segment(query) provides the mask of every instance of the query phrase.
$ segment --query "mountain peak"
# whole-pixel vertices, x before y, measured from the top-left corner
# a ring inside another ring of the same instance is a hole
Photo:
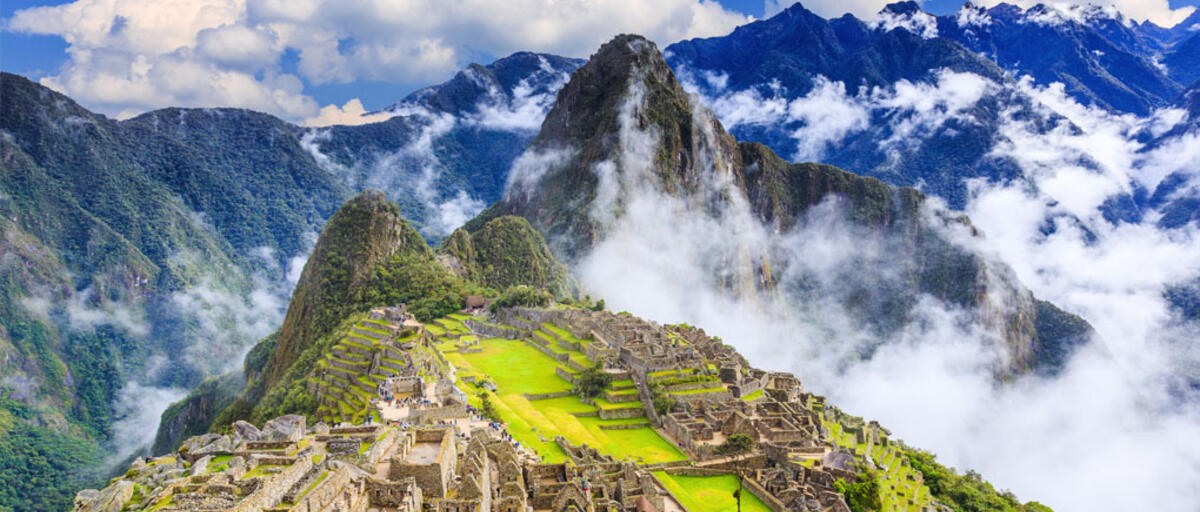
[[[359,290],[365,286],[374,268],[399,253],[415,253],[432,257],[432,253],[420,235],[401,215],[399,207],[387,200],[384,193],[376,190],[366,190],[349,200],[336,212],[323,229],[295,288],[267,373],[268,383],[277,381],[306,347],[325,334],[342,318],[362,306],[358,302]]]
[[[882,9],[881,13],[888,13],[910,15],[922,12],[919,4],[913,1],[902,1],[888,4]]]
[[[585,66],[591,66],[606,67],[610,69],[622,66],[630,70],[647,64],[652,66],[659,63],[665,66],[665,62],[655,43],[642,36],[633,34],[620,34],[601,46]]]
[[[556,102],[544,121],[541,134],[534,143],[535,147],[572,145],[585,145],[597,134],[616,130],[616,112],[620,103],[627,95],[635,77],[639,77],[652,88],[667,88],[670,94],[686,99],[686,94],[654,43],[638,35],[622,34],[605,43],[587,62],[575,72],[560,92]]]

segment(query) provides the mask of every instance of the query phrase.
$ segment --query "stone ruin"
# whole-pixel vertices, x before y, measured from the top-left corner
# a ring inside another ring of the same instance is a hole
[[[680,398],[666,414],[645,411],[658,432],[688,455],[689,461],[649,465],[614,458],[586,445],[575,445],[560,436],[554,440],[569,460],[548,465],[514,448],[513,442],[490,427],[462,427],[471,423],[465,397],[446,373],[448,365],[418,325],[416,341],[402,346],[395,342],[407,319],[401,308],[372,309],[369,319],[390,324],[383,336],[372,326],[355,333],[376,342],[369,368],[384,366],[393,370],[381,382],[390,393],[416,392],[437,398],[434,406],[415,409],[404,425],[307,425],[304,416],[284,416],[257,428],[245,422],[234,423],[231,434],[207,434],[188,439],[174,456],[135,462],[127,476],[100,491],[83,491],[77,496],[76,511],[127,510],[204,511],[208,510],[457,512],[598,511],[664,511],[679,508],[678,500],[650,473],[655,469],[683,475],[738,475],[746,489],[775,511],[848,512],[849,508],[834,486],[836,480],[856,480],[856,456],[836,446],[824,425],[835,421],[854,442],[872,448],[889,446],[888,433],[876,423],[846,416],[805,390],[794,374],[754,370],[736,351],[698,329],[685,326],[662,326],[625,315],[580,310],[511,308],[463,323],[475,334],[529,340],[541,322],[552,322],[590,344],[572,347],[603,363],[614,379],[625,380],[624,393],[609,393],[612,402],[633,401],[651,402],[651,390],[702,399]],[[755,442],[753,452],[732,459],[719,451],[723,441],[738,433]],[[379,364],[381,357],[404,364],[390,366]],[[437,376],[429,391],[425,375]]]

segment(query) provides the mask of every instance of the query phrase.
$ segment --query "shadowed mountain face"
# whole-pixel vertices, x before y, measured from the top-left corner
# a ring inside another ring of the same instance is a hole
[[[908,323],[917,303],[926,296],[967,311],[998,334],[1010,367],[1000,373],[1061,365],[1071,346],[1085,341],[1091,329],[1084,322],[1032,297],[1003,266],[974,255],[957,237],[976,237],[967,218],[929,208],[922,194],[909,188],[896,188],[825,165],[787,163],[763,145],[737,142],[707,110],[688,96],[653,44],[637,36],[620,36],[604,45],[561,91],[533,145],[516,163],[504,199],[467,225],[473,231],[489,219],[502,215],[521,215],[544,233],[557,253],[586,275],[619,242],[674,253],[681,268],[695,263],[707,280],[703,283],[739,297],[784,297],[799,304],[834,301],[878,333],[892,332]],[[793,257],[797,246],[807,245],[823,218],[880,245],[878,255],[863,251],[841,266],[818,270]],[[682,247],[667,238],[644,237],[664,230],[683,233]],[[698,263],[686,260],[693,253],[701,255]],[[851,278],[853,273],[872,276],[866,279]]]

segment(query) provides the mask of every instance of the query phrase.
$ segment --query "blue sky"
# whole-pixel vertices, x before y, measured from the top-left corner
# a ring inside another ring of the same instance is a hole
[[[0,69],[33,78],[68,94],[85,106],[110,115],[126,116],[161,106],[239,106],[269,112],[294,121],[314,118],[321,107],[337,106],[330,116],[386,107],[418,87],[438,83],[471,61],[485,63],[514,51],[530,50],[584,57],[602,41],[621,31],[641,33],[665,45],[681,38],[724,34],[750,17],[762,18],[770,0],[607,0],[585,3],[569,0],[541,8],[530,7],[544,0],[519,0],[512,2],[417,0],[401,4],[384,0],[344,0],[324,2],[306,12],[290,2],[224,0],[77,0],[4,0],[0,5]],[[810,0],[805,6],[828,17],[848,10],[865,18],[889,0]],[[923,8],[936,14],[953,13],[962,3],[957,0],[926,0]],[[1159,2],[1158,13],[1167,8],[1163,0],[1114,0],[1136,19],[1140,13],[1129,11]],[[1199,4],[1200,0],[1169,0],[1172,9]],[[585,16],[569,9],[589,9]]]

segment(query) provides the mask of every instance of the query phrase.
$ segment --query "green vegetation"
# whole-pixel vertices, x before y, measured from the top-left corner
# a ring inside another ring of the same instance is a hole
[[[594,398],[600,396],[609,385],[612,379],[610,375],[598,367],[590,367],[578,373],[573,391],[587,398]]]
[[[457,230],[442,244],[441,252],[454,256],[462,266],[466,278],[492,288],[503,289],[519,285],[525,285],[547,290],[554,296],[563,298],[575,296],[575,287],[565,267],[555,260],[543,237],[524,218],[513,216],[502,216],[490,220],[473,232],[462,229]]]
[[[549,292],[541,289],[523,285],[509,287],[500,298],[491,305],[491,309],[494,311],[504,307],[524,306],[537,307],[543,307],[549,304],[553,299]]]
[[[843,494],[848,505],[852,512],[882,511],[882,502],[878,477],[871,472],[860,472],[855,483],[847,483],[844,479],[839,479],[835,482],[834,486],[837,491]]]
[[[94,443],[83,440],[76,436],[55,432],[20,420],[0,438],[0,509],[18,511],[68,510],[72,506],[74,494],[81,486],[103,486],[103,477],[94,468],[104,457],[102,449]]]
[[[908,458],[912,467],[922,474],[927,485],[937,500],[949,506],[957,512],[1048,512],[1052,510],[1036,501],[1022,504],[1010,493],[997,491],[976,472],[968,470],[965,475],[959,475],[937,462],[935,457],[932,453],[904,447],[903,455]]]
[[[670,393],[665,392],[662,384],[653,381],[649,383],[649,390],[652,400],[652,404],[655,412],[659,415],[664,415],[671,411],[678,402]]]
[[[460,379],[466,375],[490,379],[497,385],[497,391],[488,398],[515,439],[536,450],[550,462],[562,462],[566,457],[553,441],[555,435],[562,435],[574,443],[585,443],[620,459],[628,457],[641,462],[664,462],[684,460],[686,456],[651,428],[608,430],[605,426],[647,424],[644,418],[603,420],[596,416],[598,407],[590,405],[573,396],[531,400],[524,396],[572,391],[572,384],[557,375],[558,362],[523,341],[492,338],[480,341],[481,352],[467,354],[449,351],[446,344],[439,345],[448,360],[457,367]],[[460,382],[459,387],[467,391],[472,403],[481,408],[483,391]],[[609,405],[631,408],[641,407],[640,403]],[[607,404],[598,398],[598,404]]]
[[[491,395],[486,391],[481,391],[479,394],[479,398],[481,405],[480,410],[482,415],[492,421],[497,422],[503,421],[498,409],[496,407]]]
[[[739,488],[738,477],[734,475],[712,476],[695,476],[671,475],[663,471],[656,471],[652,474],[674,495],[689,512],[728,512],[738,507],[735,495]],[[740,506],[743,512],[770,512],[770,508],[751,493],[743,493]]]

